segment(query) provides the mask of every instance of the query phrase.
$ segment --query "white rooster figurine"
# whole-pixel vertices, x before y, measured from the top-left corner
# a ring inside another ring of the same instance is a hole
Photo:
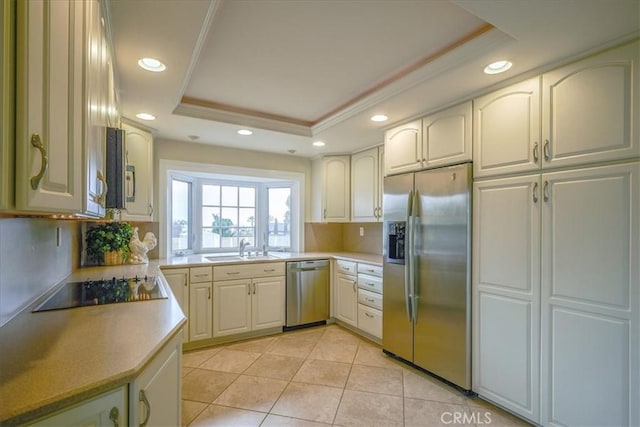
[[[147,232],[141,242],[138,233],[138,227],[134,227],[132,236],[129,244],[130,252],[130,264],[147,264],[150,262],[146,253],[157,245],[157,239],[152,232]]]

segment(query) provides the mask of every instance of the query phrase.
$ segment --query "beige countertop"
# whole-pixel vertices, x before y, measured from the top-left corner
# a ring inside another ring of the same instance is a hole
[[[180,330],[186,319],[164,278],[163,283],[169,297],[164,299],[31,313],[37,302],[0,328],[0,425],[21,424],[106,391],[122,386],[133,380],[164,344]],[[159,275],[159,263],[152,261],[149,265],[80,268],[62,282],[109,277]]]
[[[176,256],[158,260],[159,263],[162,268],[174,268],[202,266],[232,264],[252,262],[269,262],[292,261],[311,259],[333,258],[342,259],[358,262],[364,262],[382,266],[382,255],[348,252],[303,252],[297,253],[275,252],[270,252],[268,260],[261,257],[242,259],[230,259],[223,257],[214,261],[210,260],[208,257],[216,258],[216,254],[197,254],[181,256]]]

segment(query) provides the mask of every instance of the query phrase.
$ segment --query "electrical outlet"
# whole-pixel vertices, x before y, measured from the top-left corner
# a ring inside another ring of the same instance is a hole
[[[364,227],[359,227],[359,234],[361,237],[364,236]]]

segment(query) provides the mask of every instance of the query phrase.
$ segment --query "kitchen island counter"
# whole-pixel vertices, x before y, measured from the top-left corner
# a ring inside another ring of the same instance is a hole
[[[25,423],[131,382],[168,341],[179,333],[186,319],[163,277],[162,283],[168,295],[166,299],[102,305],[32,313],[32,309],[45,298],[39,299],[0,329],[0,425],[16,425]],[[65,282],[104,278],[160,275],[159,263],[153,261],[148,265],[133,265],[80,268],[47,293],[47,297]]]

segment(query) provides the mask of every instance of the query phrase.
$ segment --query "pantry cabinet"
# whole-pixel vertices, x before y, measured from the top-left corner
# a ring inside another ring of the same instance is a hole
[[[382,182],[383,172],[382,168],[383,162],[383,147],[377,147],[351,155],[351,220],[354,222],[376,222],[382,220],[382,193],[383,189]]]
[[[540,90],[541,80],[539,76],[491,93],[474,100],[474,131],[473,135],[474,143],[473,149],[474,177],[479,177],[539,170],[542,162],[541,155],[543,146],[540,133]]]
[[[57,426],[79,427],[90,426],[115,426],[127,424],[128,409],[126,387],[124,386],[100,395],[73,407],[47,417],[28,425],[36,427]]]
[[[328,156],[322,159],[322,221],[331,222],[348,222],[350,219],[350,156]]]
[[[137,221],[152,221],[154,212],[153,201],[153,138],[151,133],[141,128],[126,123],[121,126],[124,131],[125,163],[125,209],[121,215],[122,220]]]
[[[182,403],[181,396],[182,355],[181,334],[177,334],[151,361],[144,371],[129,385],[129,425],[140,426],[176,426],[181,425],[181,407]],[[107,423],[102,425],[115,425]]]
[[[0,5],[0,22],[2,26],[0,33],[0,118],[2,125],[0,129],[0,210],[11,209],[14,203],[14,171],[15,161],[14,157],[15,145],[15,74],[14,70],[15,58],[15,36],[16,4],[15,0],[5,0]]]
[[[636,402],[640,392],[640,299],[633,297],[640,294],[640,254],[638,246],[640,231],[640,162],[594,167],[474,182],[473,296],[474,304],[473,356],[474,389],[479,395],[537,423],[572,425],[636,425],[640,419]],[[576,390],[580,390],[579,405],[575,398]]]
[[[85,2],[43,0],[43,1],[17,1],[17,31],[16,114],[16,206],[17,210],[57,213],[77,213],[82,211],[83,193],[83,123],[85,107],[83,95],[83,76],[84,54],[83,32]]]

